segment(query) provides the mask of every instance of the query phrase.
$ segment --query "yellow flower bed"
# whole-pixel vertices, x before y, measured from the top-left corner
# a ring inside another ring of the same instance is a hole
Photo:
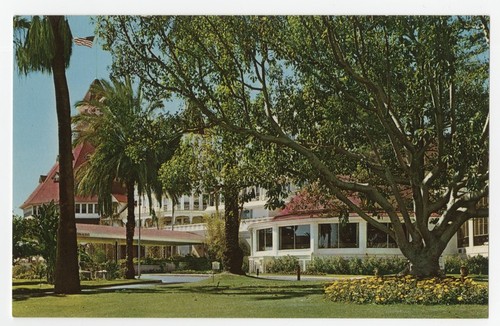
[[[388,304],[396,303],[417,304],[487,304],[488,300],[488,290],[487,286],[479,284],[472,280],[467,278],[463,282],[459,279],[450,277],[446,278],[435,278],[420,280],[410,276],[404,277],[374,277],[358,279],[349,279],[337,280],[325,287],[325,293],[327,298],[336,302],[363,303]]]

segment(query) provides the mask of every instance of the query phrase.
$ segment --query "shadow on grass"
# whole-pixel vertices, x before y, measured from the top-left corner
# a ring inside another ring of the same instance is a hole
[[[168,292],[201,294],[222,295],[243,296],[255,297],[254,300],[273,300],[288,299],[307,296],[310,295],[322,295],[324,290],[322,285],[314,284],[278,285],[274,284],[268,286],[264,285],[251,285],[245,286],[223,285],[215,285],[193,286],[187,287],[181,286],[165,285],[161,287]]]
[[[21,281],[15,281],[13,282],[13,286],[20,286],[27,285],[36,286],[41,285],[45,285],[49,284],[45,281],[43,280],[25,280]]]
[[[292,283],[288,281],[284,282],[247,276],[247,278],[259,281],[254,284],[238,284],[237,281],[215,280],[213,284],[201,283],[203,284],[193,283],[188,284],[182,283],[155,284],[157,286],[126,288],[112,288],[117,285],[108,285],[104,288],[95,286],[82,286],[82,290],[81,295],[90,295],[104,293],[121,293],[125,294],[148,293],[167,293],[221,295],[241,296],[260,301],[265,300],[277,300],[288,299],[313,295],[322,295],[324,290],[323,284],[316,283],[300,282]],[[27,300],[30,298],[49,297],[64,297],[64,295],[58,295],[54,293],[52,289],[17,288],[13,290],[13,301],[20,301]]]
[[[148,293],[156,293],[163,292],[159,289],[155,289],[154,287],[139,288],[121,289],[105,289],[92,287],[90,288],[82,288],[82,291],[77,295],[92,295],[106,293],[120,293],[125,294]],[[53,289],[40,290],[35,291],[32,289],[16,289],[12,296],[13,301],[23,301],[27,300],[31,298],[50,297],[65,297],[68,295],[60,294],[55,294]]]
[[[109,284],[101,284],[81,285],[81,292],[78,294],[83,294],[85,295],[108,292],[113,293],[136,293],[157,292],[150,286],[157,284],[161,284],[161,282],[154,280],[150,281],[145,281],[137,283],[126,282],[120,282]],[[31,297],[44,297],[48,296],[59,297],[63,297],[66,295],[58,294],[54,294],[54,287],[34,288],[34,284],[39,285],[30,281],[26,282],[15,282],[16,288],[12,288],[12,295],[13,301],[20,301],[29,299]],[[24,285],[29,287],[18,287]],[[47,285],[47,283],[43,283],[41,284]],[[131,288],[123,288],[129,286]],[[139,288],[143,286],[146,288]],[[138,286],[140,287],[133,287]]]

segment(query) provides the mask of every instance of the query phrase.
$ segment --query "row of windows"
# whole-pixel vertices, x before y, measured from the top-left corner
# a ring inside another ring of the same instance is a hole
[[[488,244],[489,240],[488,222],[488,218],[474,218],[472,224],[473,222],[473,245],[476,246]],[[469,222],[465,222],[458,231],[457,236],[457,244],[459,248],[465,247],[469,246],[470,233],[469,226]]]
[[[344,224],[334,223],[318,225],[318,248],[359,248],[359,223],[350,223]],[[279,227],[279,249],[305,249],[310,248],[310,225],[297,225],[293,226]],[[397,244],[395,240],[387,234],[368,224],[367,227],[367,248],[397,248]],[[488,218],[473,218],[473,246],[487,245],[489,240]],[[273,245],[272,234],[272,228],[262,229],[257,231],[257,250],[260,251],[272,250]],[[457,233],[458,247],[468,247],[470,234],[468,223],[464,223]],[[383,223],[386,227],[390,227],[390,223]]]
[[[75,203],[75,213],[78,214],[98,214],[98,205],[93,203]]]
[[[318,225],[318,248],[359,248],[359,223],[349,223],[345,224],[333,223]],[[306,249],[310,248],[310,225],[296,225],[292,226],[279,227],[279,250],[294,249]],[[397,248],[396,242],[387,234],[369,225],[367,226],[367,248]],[[273,245],[272,232],[271,228],[257,230],[257,250],[260,251],[272,250]],[[389,226],[388,222],[385,226]]]
[[[196,196],[193,197],[193,210],[201,210],[209,206],[215,206],[215,194],[202,194],[201,197],[201,203],[200,201],[200,197]],[[257,201],[265,198],[266,193],[264,189],[259,186],[251,187],[244,190],[244,194],[253,194],[249,201]],[[185,198],[183,204],[180,203],[175,206],[176,209],[190,210],[190,203],[189,199]],[[163,206],[165,211],[171,210],[171,203],[164,201]],[[218,194],[219,198],[219,204],[224,204],[224,198],[223,194]],[[286,185],[289,192],[291,189],[290,185]]]

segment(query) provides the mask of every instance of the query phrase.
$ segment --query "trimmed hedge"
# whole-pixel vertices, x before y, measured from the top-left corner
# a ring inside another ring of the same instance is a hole
[[[362,258],[348,258],[337,256],[333,256],[331,257],[314,257],[307,266],[306,274],[338,274],[361,275],[379,275],[396,274],[400,272],[405,268],[407,261],[405,258],[399,256],[389,257],[375,257],[369,256]]]
[[[303,274],[315,275],[328,274],[370,275],[379,275],[396,274],[400,272],[405,268],[407,261],[405,258],[397,256],[391,257],[374,257],[368,256],[364,258],[347,258],[339,256],[332,256],[328,257],[314,257],[307,265],[306,271],[303,271]],[[296,257],[287,255],[279,258],[272,258],[266,267],[266,271],[270,273],[291,274],[295,274],[297,266],[299,261]]]
[[[447,256],[445,259],[445,269],[446,273],[451,274],[460,274],[460,267],[463,265],[467,267],[470,274],[484,275],[488,275],[489,271],[489,259],[480,255],[464,258],[456,256]]]
[[[367,256],[363,258],[349,258],[338,256],[331,256],[327,257],[314,257],[307,265],[307,269],[302,273],[311,275],[332,274],[369,275],[383,275],[396,274],[404,270],[407,263],[407,259],[401,256],[387,257],[381,257]],[[457,256],[447,256],[445,259],[445,272],[449,274],[460,274],[460,266],[465,265],[468,269],[470,274],[488,275],[488,270],[489,262],[488,258],[479,255],[474,257],[461,258]],[[296,267],[298,263],[298,259],[293,256],[283,256],[285,257],[274,258],[267,264],[267,272],[273,273],[292,274],[296,273]]]
[[[276,258],[272,258],[266,266],[266,270],[268,273],[291,274],[292,274],[296,273],[296,269],[298,264],[298,260],[297,258],[293,256],[287,255],[287,256]]]

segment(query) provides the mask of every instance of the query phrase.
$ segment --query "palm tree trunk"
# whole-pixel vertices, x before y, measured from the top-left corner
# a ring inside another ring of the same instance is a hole
[[[126,261],[126,279],[135,279],[135,272],[133,260],[134,252],[133,242],[135,225],[134,204],[134,182],[128,182],[127,187],[127,212],[126,235],[126,250],[127,254]]]
[[[58,125],[59,155],[59,198],[60,216],[58,228],[58,234],[55,279],[55,293],[63,294],[79,293],[81,289],[80,286],[78,260],[76,228],[74,202],[74,180],[73,167],[71,119],[70,114],[70,103],[69,94],[65,72],[64,44],[60,29],[64,19],[62,16],[48,16],[54,36],[55,52],[52,64],[52,69],[56,98],[56,106]]]

